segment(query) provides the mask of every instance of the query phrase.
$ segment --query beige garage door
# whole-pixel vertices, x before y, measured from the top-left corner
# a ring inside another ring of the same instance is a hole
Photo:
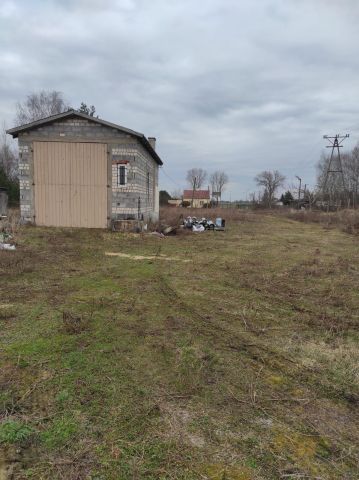
[[[106,144],[86,143],[40,142],[34,142],[34,174],[35,220],[37,225],[54,226],[77,227],[106,228],[107,224],[107,148]]]

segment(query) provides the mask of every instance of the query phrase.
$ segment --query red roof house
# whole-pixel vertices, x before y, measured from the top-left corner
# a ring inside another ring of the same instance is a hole
[[[199,208],[202,207],[210,202],[210,193],[209,189],[207,190],[195,190],[193,193],[193,190],[184,190],[183,195],[183,201],[192,203],[192,198],[193,200],[193,205],[191,205],[195,208]]]

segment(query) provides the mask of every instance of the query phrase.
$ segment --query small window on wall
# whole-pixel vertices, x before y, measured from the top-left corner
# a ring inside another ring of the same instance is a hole
[[[126,165],[117,164],[117,186],[122,186],[126,185],[127,181],[127,169]]]

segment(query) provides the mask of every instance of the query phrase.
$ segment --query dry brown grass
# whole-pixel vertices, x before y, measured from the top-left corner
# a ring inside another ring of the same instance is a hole
[[[13,239],[16,240],[19,236],[21,231],[20,212],[18,209],[9,209],[7,217],[0,220],[0,232],[3,231],[12,235]]]
[[[81,315],[75,315],[68,311],[64,311],[62,315],[62,329],[65,333],[72,334],[76,334],[80,333],[84,331],[88,328],[89,324],[89,319]]]
[[[274,212],[262,213],[237,210],[172,209],[162,210],[162,218],[178,218],[180,213],[226,218],[228,227],[225,233],[166,237],[162,242],[157,236],[87,230],[22,227],[17,250],[0,254],[0,298],[0,412],[33,431],[26,444],[16,441],[1,448],[5,461],[14,471],[13,479],[127,479],[217,480],[221,479],[272,480],[287,478],[357,479],[358,464],[356,446],[358,442],[358,318],[359,258],[356,238],[333,228],[327,231],[315,223],[298,223]],[[7,455],[9,447],[20,450],[16,462]],[[164,257],[191,260],[184,262],[163,262]],[[105,252],[121,252],[124,256],[107,256]],[[90,319],[89,328],[81,328],[84,319]],[[134,263],[133,257],[144,257]]]
[[[284,209],[262,210],[242,210],[235,208],[221,208],[201,209],[174,207],[162,207],[160,211],[160,224],[177,225],[182,222],[182,219],[188,216],[194,216],[198,218],[206,217],[214,220],[218,217],[224,218],[228,222],[232,223],[254,221],[261,221],[264,215],[273,215],[284,216],[289,219],[309,224],[314,223],[319,224],[325,228],[338,228],[344,232],[355,235],[359,235],[359,210],[340,210],[336,212],[326,212],[318,210],[298,210],[283,208]]]
[[[190,216],[194,216],[200,219],[204,217],[215,221],[215,219],[219,217],[223,218],[228,222],[253,221],[256,217],[254,213],[248,210],[246,211],[234,208],[193,208],[171,207],[162,207],[160,210],[160,223],[164,224],[173,225],[173,226],[182,223],[182,219]]]
[[[280,213],[291,219],[306,223],[317,223],[326,228],[337,227],[343,231],[350,234],[359,235],[359,210],[340,210],[336,212],[313,211],[306,210],[300,211],[291,209],[289,210],[281,211]]]

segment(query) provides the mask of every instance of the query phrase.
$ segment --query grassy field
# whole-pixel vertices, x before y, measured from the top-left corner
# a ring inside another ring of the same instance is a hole
[[[248,213],[230,221],[226,232],[189,233],[161,239],[148,235],[123,234],[100,231],[34,228],[22,228],[16,233],[17,251],[0,251],[0,366],[0,479],[63,479],[70,480],[175,479],[244,480],[267,479],[358,479],[359,405],[358,377],[359,239],[338,229],[297,222],[283,217]],[[105,255],[120,252],[122,256]]]

